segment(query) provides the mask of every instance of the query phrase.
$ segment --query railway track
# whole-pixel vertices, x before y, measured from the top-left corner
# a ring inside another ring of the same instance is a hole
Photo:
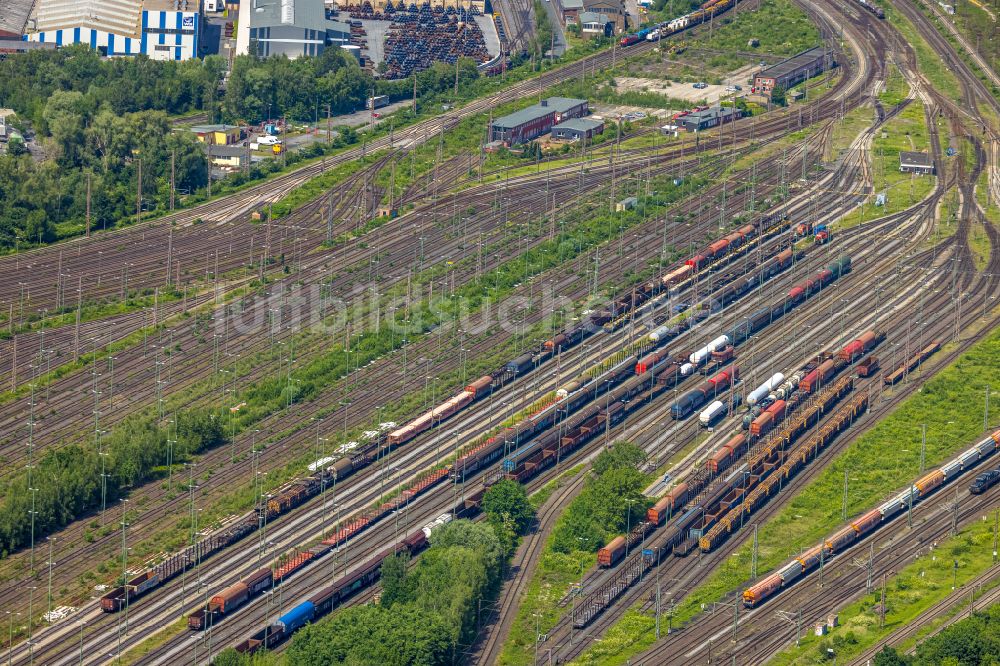
[[[966,235],[960,231],[958,238],[952,245],[961,263],[968,267],[971,267],[971,259],[968,251]],[[980,281],[979,290],[983,293],[987,293],[996,286],[988,278]],[[951,328],[950,322],[945,322],[938,327],[941,334],[946,334]],[[665,652],[659,651],[650,654],[653,659],[661,659],[667,654],[673,654],[673,652]],[[998,266],[997,261],[997,252],[995,250],[990,263],[990,270],[994,267]],[[943,307],[940,308],[945,309],[946,299],[938,299],[938,304]],[[765,517],[757,516],[754,522],[759,522]],[[980,168],[984,158],[980,157],[979,162]],[[968,182],[967,174],[962,174],[967,177],[960,179]],[[973,183],[977,174],[973,174]],[[986,326],[983,330],[988,330],[990,326]],[[657,660],[649,663],[659,663]],[[967,281],[971,282],[971,276]],[[932,304],[931,311],[934,309]],[[817,464],[813,467],[819,467]],[[646,604],[648,610],[649,604]]]
[[[120,388],[119,390],[121,390]],[[110,540],[110,539],[109,538],[109,540]]]

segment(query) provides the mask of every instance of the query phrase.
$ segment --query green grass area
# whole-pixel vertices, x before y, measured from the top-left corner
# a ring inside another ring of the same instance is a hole
[[[596,553],[587,551],[576,551],[566,554],[553,552],[549,537],[542,555],[528,585],[524,599],[519,606],[506,643],[497,663],[508,666],[533,664],[536,641],[536,631],[543,633],[556,624],[561,617],[571,611],[571,605],[561,608],[557,604],[581,579],[584,573],[596,565]],[[546,647],[541,643],[540,650]]]
[[[808,18],[801,8],[789,0],[761,0],[759,8],[752,11],[728,12],[717,18],[710,24],[705,24],[692,30],[685,42],[689,48],[706,49],[717,53],[713,55],[706,55],[704,64],[717,71],[728,72],[759,61],[756,57],[737,55],[751,51],[774,56],[790,56],[821,44],[819,30]],[[668,10],[660,13],[662,21],[674,18],[682,12],[668,16]],[[759,39],[759,46],[751,48],[747,43],[752,39]]]
[[[983,225],[979,223],[974,223],[971,227],[968,239],[976,270],[981,271],[985,269],[989,261],[991,246],[990,240]]]
[[[847,151],[851,144],[862,132],[874,123],[874,110],[868,106],[861,106],[845,114],[844,118],[835,122],[827,152],[824,157],[828,162],[838,159]]]
[[[499,664],[518,665],[535,663],[536,634],[548,632],[559,619],[572,611],[573,603],[560,608],[558,603],[596,562],[596,551],[610,536],[624,531],[626,526],[625,511],[635,514],[632,525],[646,512],[640,491],[650,479],[633,466],[644,458],[642,451],[630,444],[616,443],[612,448],[601,453],[595,460],[582,491],[574,497],[560,516],[545,543],[539,563],[530,580],[525,597],[517,610],[508,639],[499,660]],[[585,596],[588,590],[581,590],[579,596]]]
[[[865,200],[864,204],[839,220],[835,225],[843,229],[905,209],[924,199],[932,190],[936,181],[934,177],[906,174],[899,171],[899,151],[930,151],[930,145],[923,104],[912,102],[900,114],[884,125],[876,134],[871,147],[871,166],[875,192]],[[886,195],[885,206],[875,206],[876,196],[883,191]]]
[[[651,647],[655,641],[655,617],[630,607],[622,616],[606,633],[599,642],[596,642],[575,660],[570,663],[576,666],[619,666],[627,661],[622,656],[628,654],[632,655],[637,654]],[[667,620],[661,614],[661,636],[666,636]]]
[[[888,3],[881,3],[887,19],[903,36],[905,40],[915,51],[918,63],[918,68],[924,73],[935,88],[958,103],[962,104],[961,87],[956,77],[943,62],[941,58],[919,34],[914,26],[907,18],[897,11]]]
[[[910,89],[908,84],[899,70],[894,64],[890,64],[887,69],[887,74],[884,87],[878,96],[881,103],[887,107],[894,107],[908,97],[910,93]]]
[[[933,468],[981,437],[985,385],[995,380],[996,367],[1000,364],[1000,328],[996,328],[988,336],[927,382],[888,416],[860,436],[831,461],[816,479],[803,489],[773,518],[758,528],[758,575],[762,576],[805,548],[811,546],[843,522],[841,514],[845,469],[849,473],[848,515],[853,516],[875,505],[887,495],[904,486],[919,474],[922,423],[927,425],[926,468]],[[752,538],[746,537],[735,552],[698,587],[677,605],[673,617],[678,624],[688,622],[708,606],[741,589],[749,581],[752,557]],[[600,645],[602,664],[621,664],[651,644],[652,624],[647,621],[644,626],[630,619],[634,626],[628,632],[620,632],[616,624],[608,633],[621,637],[616,655],[606,655],[606,642]],[[911,381],[921,381],[919,374],[912,376]]]
[[[153,650],[160,647],[170,640],[189,632],[186,617],[181,618],[161,628],[154,634],[133,647],[123,654],[118,662],[124,666],[136,663],[140,661]]]
[[[772,658],[769,664],[801,666],[830,663],[828,650],[832,649],[840,662],[847,663],[862,652],[878,644],[893,632],[909,625],[923,612],[951,594],[955,583],[960,588],[993,566],[994,519],[984,515],[981,520],[977,520],[905,566],[888,580],[886,587],[886,606],[885,625],[880,628],[877,607],[880,602],[880,588],[876,585],[873,591],[839,611],[840,625],[823,638],[805,631],[798,647],[792,646]],[[963,595],[958,604],[967,603],[967,595]]]

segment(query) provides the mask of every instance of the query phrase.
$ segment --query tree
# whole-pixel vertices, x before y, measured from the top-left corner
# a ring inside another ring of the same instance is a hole
[[[771,95],[771,99],[774,104],[781,106],[785,106],[787,103],[786,97],[786,93],[785,89],[781,86],[776,86],[772,91]]]
[[[600,476],[613,469],[630,468],[637,468],[645,462],[647,458],[643,449],[628,441],[622,441],[614,444],[611,448],[603,450],[595,459],[593,465],[594,473]]]
[[[40,243],[47,243],[52,242],[55,238],[54,228],[45,211],[36,209],[31,211],[26,217],[24,229],[26,239],[30,241],[36,241]]]
[[[874,660],[874,666],[907,666],[910,662],[907,657],[899,655],[893,647],[886,645],[881,652],[877,653]]]
[[[396,603],[408,600],[411,591],[407,584],[407,567],[409,560],[408,554],[402,553],[386,558],[383,562],[380,575],[382,588],[380,604],[389,609]]]
[[[510,525],[516,533],[521,534],[531,523],[534,517],[534,511],[528,499],[527,493],[522,485],[512,480],[504,479],[489,488],[483,498],[483,510],[492,526]]]
[[[24,154],[27,152],[24,141],[21,136],[15,135],[9,139],[7,146],[8,153],[12,156],[16,157]]]

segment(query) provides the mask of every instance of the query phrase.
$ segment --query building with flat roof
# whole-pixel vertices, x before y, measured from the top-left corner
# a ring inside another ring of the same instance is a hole
[[[574,118],[554,126],[551,131],[553,139],[558,139],[576,141],[586,139],[590,139],[604,131],[604,122],[602,121],[589,118]]]
[[[725,107],[718,105],[702,110],[689,113],[677,119],[683,129],[691,132],[704,130],[713,127],[738,119],[742,116],[742,111],[733,107]]]
[[[817,47],[800,53],[754,74],[752,93],[769,93],[778,87],[787,89],[817,75],[837,65],[832,51],[822,47]]]
[[[933,175],[935,172],[935,167],[933,161],[929,155],[925,152],[900,151],[899,156],[900,165],[899,168],[900,172],[909,173],[914,173],[924,175]]]
[[[583,0],[561,0],[560,5],[562,9],[562,17],[565,26],[578,23],[580,13],[584,12],[584,4]]]
[[[494,120],[491,126],[491,141],[500,141],[508,145],[512,145],[527,142],[547,132],[555,125],[569,119],[582,117],[589,113],[588,100],[557,97],[551,97],[524,109]]]
[[[222,169],[238,169],[246,165],[249,157],[247,148],[241,146],[209,145],[205,149],[210,160],[213,165]]]
[[[255,53],[259,56],[284,55],[290,58],[320,55],[327,46],[348,45],[350,37],[350,26],[346,23],[331,20],[327,18],[324,0],[243,0],[240,5],[236,40],[236,54]]]
[[[25,30],[32,7],[33,0],[3,0],[0,4],[0,39],[13,38],[20,39]]]
[[[579,14],[579,22],[581,35],[588,38],[610,36],[614,31],[614,23],[608,15],[601,13],[586,11]]]
[[[198,0],[37,0],[33,13],[28,22],[27,40],[61,46],[72,44],[86,44],[107,56],[132,56],[142,54],[156,60],[184,60],[199,56],[201,20]]]
[[[240,127],[223,124],[194,125],[189,129],[195,133],[199,141],[211,145],[231,145],[239,142],[242,138],[242,130]]]

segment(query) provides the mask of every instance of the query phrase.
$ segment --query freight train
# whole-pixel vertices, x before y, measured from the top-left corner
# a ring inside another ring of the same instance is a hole
[[[552,356],[579,343],[612,319],[646,302],[660,292],[679,288],[699,272],[685,262],[656,280],[642,285],[543,343],[539,349],[512,359],[491,374],[480,377],[455,395],[401,427],[391,422],[381,424],[377,430],[367,431],[355,442],[346,443],[336,455],[321,458],[310,465],[311,475],[291,482],[278,489],[272,498],[224,528],[142,573],[104,595],[98,602],[104,612],[118,612],[149,591],[259,528],[263,524],[300,505],[323,490],[389,453],[393,447],[402,445],[489,394],[514,377],[527,373]],[[753,236],[767,237],[788,227],[788,220],[784,215],[772,214],[741,228],[740,240],[733,245],[738,246]],[[490,452],[505,451],[505,446],[516,445],[527,433],[518,427],[514,429],[514,439],[508,440],[511,432],[505,431],[501,437],[489,439]],[[479,466],[474,464],[467,469],[462,465],[456,465],[455,478],[461,478]],[[670,332],[676,336],[684,327],[671,327]],[[728,250],[714,258],[721,261]],[[778,271],[772,260],[770,270]],[[688,326],[700,320],[693,317]]]
[[[747,402],[756,406],[744,424],[751,432],[735,434],[708,457],[703,468],[691,478],[681,483],[653,505],[647,512],[646,521],[640,523],[627,535],[616,537],[598,552],[598,561],[601,566],[613,566],[624,554],[626,550],[642,540],[686,503],[687,499],[703,490],[711,479],[724,472],[765,435],[787,418],[787,425],[774,435],[766,445],[756,450],[755,457],[740,470],[739,476],[756,474],[755,483],[764,477],[756,470],[776,467],[786,461],[785,450],[853,387],[853,380],[848,377],[833,385],[803,406],[802,411],[789,418],[819,387],[818,382],[809,390],[797,390],[797,380],[829,357],[837,360],[835,372],[826,376],[825,381],[831,381],[846,364],[842,359],[856,349],[859,340],[870,349],[886,338],[884,332],[868,331],[836,353],[817,356],[786,380],[782,373],[776,373],[747,396]],[[822,445],[828,443],[840,431],[827,428],[822,435]],[[710,498],[698,504],[703,514],[714,507]],[[708,529],[718,515],[708,520],[702,519],[700,529]],[[744,495],[753,488],[744,483],[739,494]],[[760,405],[770,405],[770,410],[760,411]]]
[[[883,9],[875,4],[874,0],[856,0],[864,9],[880,19],[885,19],[885,14]]]
[[[680,17],[645,28],[620,38],[619,44],[622,47],[627,47],[645,41],[656,41],[702,23],[734,6],[736,0],[710,0],[703,4],[696,10]]]
[[[304,625],[320,618],[362,589],[369,587],[380,578],[382,564],[388,557],[403,553],[414,556],[425,548],[432,532],[445,522],[439,518],[396,544],[378,553],[349,575],[338,581],[317,591],[306,600],[293,607],[270,624],[235,646],[235,650],[240,653],[250,653],[275,647]]]
[[[909,358],[900,363],[898,367],[892,371],[884,374],[883,379],[885,385],[894,385],[915,369],[927,359],[935,353],[940,350],[940,341],[933,341],[921,350]]]
[[[819,293],[836,279],[850,271],[851,258],[845,255],[836,261],[795,286],[789,291],[784,300],[773,306],[761,308],[752,314],[744,321],[706,346],[691,354],[689,360],[692,365],[697,366],[706,361],[711,352],[730,344],[735,346],[743,343],[752,335],[782,317],[805,299]],[[678,420],[685,418],[709,399],[709,394],[716,395],[708,386],[703,385],[687,393],[675,402],[671,409],[671,417]],[[807,393],[813,389],[806,388]],[[822,376],[817,372],[816,377]]]
[[[876,508],[863,514],[757,583],[745,589],[742,594],[743,603],[748,608],[753,608],[793,584],[796,580],[819,566],[821,562],[839,554],[897,516],[975,466],[982,460],[991,456],[1000,446],[1000,429],[938,469],[923,475],[905,490]]]
[[[202,630],[214,625],[237,608],[269,588],[274,588],[300,569],[326,554],[378,520],[409,503],[413,498],[427,490],[447,476],[448,468],[444,467],[420,476],[403,492],[373,509],[345,520],[336,532],[306,550],[297,552],[272,568],[263,568],[215,595],[205,605],[188,616],[188,627],[193,630]],[[437,526],[448,521],[442,516],[432,525]]]

